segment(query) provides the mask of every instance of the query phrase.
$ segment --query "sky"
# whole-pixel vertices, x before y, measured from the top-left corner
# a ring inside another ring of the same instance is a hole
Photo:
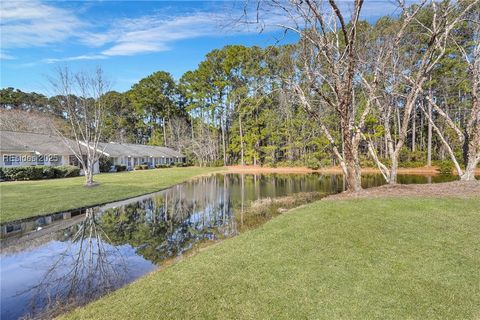
[[[265,46],[295,42],[296,36],[292,33],[285,35],[279,25],[285,22],[285,17],[278,12],[263,13],[262,26],[234,23],[242,16],[244,0],[214,1],[55,1],[30,0],[14,1],[0,0],[0,87],[13,87],[27,92],[36,91],[47,95],[51,94],[49,79],[55,74],[55,68],[66,66],[75,71],[91,70],[100,65],[110,80],[112,89],[122,92],[130,89],[132,85],[153,72],[162,70],[170,72],[177,81],[184,72],[195,69],[209,51],[232,44]],[[372,21],[385,14],[395,13],[394,0],[366,0],[363,10],[363,18]],[[351,1],[341,1],[344,7],[351,5]]]

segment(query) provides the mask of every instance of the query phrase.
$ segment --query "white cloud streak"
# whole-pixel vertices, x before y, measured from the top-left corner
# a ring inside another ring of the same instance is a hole
[[[86,25],[82,22],[73,14],[70,11],[42,3],[37,0],[29,1],[0,1],[1,38],[1,44],[2,48],[22,48],[43,46],[64,41],[76,33],[75,32]]]

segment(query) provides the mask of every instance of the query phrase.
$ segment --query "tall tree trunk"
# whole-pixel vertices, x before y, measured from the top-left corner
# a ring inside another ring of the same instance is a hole
[[[344,113],[341,118],[341,124],[343,139],[343,147],[344,157],[347,169],[346,180],[347,186],[347,190],[356,192],[362,189],[361,184],[361,170],[360,163],[358,155],[358,145],[353,139],[352,132],[349,128],[349,120],[348,114]]]
[[[223,161],[225,167],[227,165],[226,152],[226,146],[225,131],[223,115],[223,111],[220,119],[221,132],[222,140],[222,145]]]
[[[428,103],[428,119],[432,119],[428,121],[427,134],[427,166],[431,166],[432,164],[432,120],[433,122],[432,113],[432,107],[431,103]],[[429,89],[429,98],[433,100],[433,94],[431,86]],[[430,80],[431,82],[431,77]]]
[[[244,158],[244,142],[243,138],[242,121],[240,113],[239,115],[239,130],[240,138],[241,156],[241,164],[242,166],[245,165]]]
[[[413,111],[412,118],[412,152],[415,152],[416,150],[416,108],[415,106]]]
[[[480,126],[477,126],[476,130],[473,133],[473,137],[467,137],[468,142],[467,161],[465,170],[461,176],[459,180],[466,181],[471,181],[476,180],[475,175],[475,171],[478,164],[480,160]]]
[[[164,142],[164,146],[167,146],[167,141],[166,130],[166,126],[165,119],[163,116],[162,120],[163,132]]]

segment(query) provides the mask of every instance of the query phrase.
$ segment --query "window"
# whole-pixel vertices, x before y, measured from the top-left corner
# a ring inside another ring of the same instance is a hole
[[[12,165],[12,156],[10,155],[4,155],[3,158],[4,164],[10,166]]]

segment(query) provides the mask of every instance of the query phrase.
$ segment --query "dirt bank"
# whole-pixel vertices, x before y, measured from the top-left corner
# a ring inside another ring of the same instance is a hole
[[[460,182],[462,181],[453,181],[453,182],[429,184],[392,185],[385,185],[378,187],[368,188],[356,193],[350,193],[346,192],[329,196],[323,199],[327,200],[340,199],[365,198],[399,197],[459,197],[463,198],[480,197],[480,181]]]
[[[273,168],[269,167],[251,166],[228,166],[227,168],[228,172],[235,173],[248,173],[252,174],[271,173],[308,173],[317,172],[329,174],[341,174],[342,170],[338,167],[334,167],[322,168],[318,170],[313,170],[309,168],[305,167],[281,167]],[[399,168],[398,171],[399,174],[412,174],[429,175],[433,176],[439,174],[436,167],[430,166],[431,167],[408,168]],[[379,173],[379,170],[376,168],[362,168],[362,173]],[[480,175],[480,169],[477,169],[476,173]]]

